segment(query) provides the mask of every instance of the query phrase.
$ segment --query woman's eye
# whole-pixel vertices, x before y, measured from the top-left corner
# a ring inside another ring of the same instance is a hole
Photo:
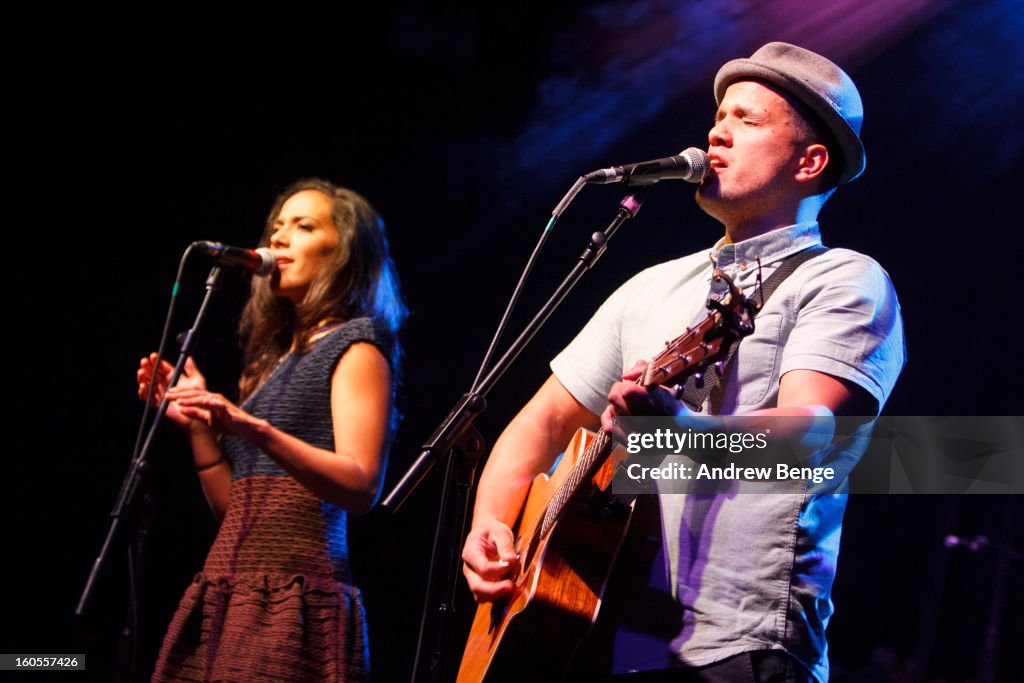
[[[303,230],[308,232],[312,232],[315,228],[315,226],[311,224],[299,224],[299,228]]]

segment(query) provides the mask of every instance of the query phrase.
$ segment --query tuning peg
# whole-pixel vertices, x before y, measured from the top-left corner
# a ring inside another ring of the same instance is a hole
[[[724,376],[725,372],[725,365],[724,361],[719,361],[714,363],[714,367],[716,374],[720,377]]]
[[[699,389],[704,386],[704,378],[703,373],[694,373],[694,382],[695,386]]]

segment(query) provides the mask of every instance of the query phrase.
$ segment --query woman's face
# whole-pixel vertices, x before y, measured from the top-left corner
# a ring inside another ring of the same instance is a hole
[[[328,262],[339,241],[339,236],[331,215],[331,202],[324,194],[315,190],[306,190],[294,194],[285,201],[275,221],[270,239],[270,247],[276,261],[277,269],[271,278],[271,290],[277,296],[286,298],[297,304],[302,300],[315,277]]]

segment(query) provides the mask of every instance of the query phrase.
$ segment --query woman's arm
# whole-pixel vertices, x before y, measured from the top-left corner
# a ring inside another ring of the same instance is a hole
[[[219,522],[223,519],[229,501],[232,471],[228,460],[224,457],[217,433],[203,422],[193,421],[187,427],[197,473],[202,490],[212,513]]]
[[[250,415],[220,395],[196,389],[173,389],[168,393],[186,416],[201,420],[225,432],[244,438],[260,448],[298,481],[319,497],[358,514],[369,511],[377,499],[382,482],[389,437],[391,406],[391,377],[389,365],[381,352],[370,343],[361,342],[352,345],[342,356],[332,375],[331,403],[335,451],[319,448],[276,428],[265,420]]]
[[[223,455],[219,441],[219,436],[205,421],[196,419],[184,413],[173,400],[167,408],[167,417],[180,426],[188,435],[192,449],[194,463],[204,495],[216,519],[222,521],[230,495],[231,473],[230,465]],[[188,357],[175,389],[191,389],[206,390],[205,378],[198,370],[192,358]],[[144,400],[149,390],[149,384],[153,379],[156,354],[142,359],[137,373],[139,398]],[[167,391],[167,384],[174,368],[166,361],[162,361],[156,372],[156,386],[153,398],[153,405],[158,407]]]

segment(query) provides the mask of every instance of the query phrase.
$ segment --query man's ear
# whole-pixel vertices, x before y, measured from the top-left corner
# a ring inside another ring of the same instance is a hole
[[[830,160],[827,148],[823,144],[814,143],[806,146],[802,154],[799,159],[795,179],[799,182],[810,182],[820,177],[825,170]]]

